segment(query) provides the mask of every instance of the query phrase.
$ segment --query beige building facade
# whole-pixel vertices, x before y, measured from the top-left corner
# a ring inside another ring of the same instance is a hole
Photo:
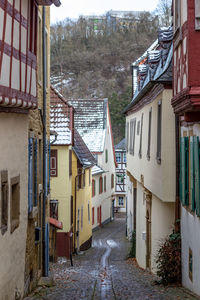
[[[165,50],[165,61],[163,61],[159,50],[148,51],[148,64],[139,65],[138,70],[140,79],[132,101],[126,111],[127,164],[128,184],[128,196],[127,227],[128,236],[131,237],[131,231],[136,233],[136,258],[139,265],[143,268],[149,269],[151,272],[156,273],[156,256],[161,243],[172,231],[174,227],[175,217],[175,201],[176,197],[175,190],[176,176],[175,130],[175,117],[171,107],[172,89],[171,84],[172,80],[171,65],[172,58],[171,35],[171,31],[164,33],[161,28],[159,35],[159,45]],[[163,38],[165,34],[170,36],[167,42]]]

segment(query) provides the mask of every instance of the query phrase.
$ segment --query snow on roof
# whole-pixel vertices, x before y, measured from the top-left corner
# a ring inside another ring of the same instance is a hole
[[[57,138],[55,142],[54,141],[54,145],[68,145],[72,143],[71,123],[70,116],[70,109],[72,109],[64,99],[61,94],[58,93],[55,89],[51,88],[50,107],[50,131],[56,132],[57,134]],[[54,136],[51,136],[50,139],[51,143],[54,139]]]
[[[115,150],[126,150],[126,139],[125,138],[123,139],[116,145],[115,146]]]
[[[79,133],[88,147],[91,152],[103,152],[104,148],[105,135],[105,131],[107,119],[107,99],[70,99],[69,102],[75,109],[74,120],[74,124]]]
[[[84,142],[80,135],[76,129],[74,129],[74,145],[73,149],[76,155],[80,162],[85,168],[90,167],[96,163],[96,161],[94,157],[90,151],[89,150],[87,146]]]
[[[93,176],[104,173],[105,172],[102,168],[97,165],[96,165],[92,167],[92,176]]]

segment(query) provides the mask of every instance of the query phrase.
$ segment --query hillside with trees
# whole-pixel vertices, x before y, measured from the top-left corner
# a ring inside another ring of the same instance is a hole
[[[81,17],[76,21],[68,19],[51,27],[51,79],[52,83],[67,99],[74,98],[108,98],[111,116],[112,125],[115,143],[118,143],[124,136],[125,119],[121,112],[130,101],[132,96],[131,69],[131,63],[143,53],[152,43],[156,39],[159,23],[159,19],[158,15],[142,12],[139,16],[127,15],[127,22],[119,23],[115,24],[115,28],[108,26],[107,22],[103,19],[97,25],[93,20]]]

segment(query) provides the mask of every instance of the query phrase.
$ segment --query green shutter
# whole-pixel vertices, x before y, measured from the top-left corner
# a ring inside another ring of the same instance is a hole
[[[190,149],[189,154],[190,158],[189,165],[189,175],[190,179],[189,192],[191,203],[191,207],[192,211],[195,211],[195,184],[194,167],[194,136],[191,136],[190,139]]]
[[[200,199],[199,182],[200,182],[199,179],[200,172],[199,169],[199,137],[194,137],[194,165],[195,183],[195,194],[196,208],[196,212],[197,216],[200,216]]]
[[[188,184],[188,170],[189,160],[188,153],[189,138],[187,137],[181,137],[180,146],[180,199],[182,203],[184,206],[189,204],[188,189],[189,185]]]

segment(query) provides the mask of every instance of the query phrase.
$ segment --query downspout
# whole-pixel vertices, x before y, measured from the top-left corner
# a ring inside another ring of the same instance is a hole
[[[180,232],[180,208],[179,191],[179,178],[180,166],[179,151],[180,147],[179,126],[180,126],[179,121],[179,116],[177,115],[175,115],[175,130],[176,148],[176,194],[175,211],[175,232]]]
[[[74,222],[74,234],[73,232],[74,236],[74,251],[76,251],[76,205],[77,207],[76,203],[77,205],[76,201],[77,195],[76,197],[77,189],[77,179],[78,175],[76,175],[75,178],[75,207]]]
[[[42,249],[43,257],[43,276],[48,276],[47,264],[46,261],[49,258],[46,258],[46,248],[47,244],[45,230],[46,232],[46,201],[47,193],[46,184],[47,186],[46,179],[46,163],[47,165],[46,156],[47,147],[46,143],[47,139],[46,138],[46,80],[47,82],[46,75],[47,77],[46,70],[46,33],[45,29],[46,21],[46,11],[44,6],[43,5],[42,12],[42,44],[43,48],[42,51],[43,71],[43,210],[42,217],[43,237],[43,245]]]

